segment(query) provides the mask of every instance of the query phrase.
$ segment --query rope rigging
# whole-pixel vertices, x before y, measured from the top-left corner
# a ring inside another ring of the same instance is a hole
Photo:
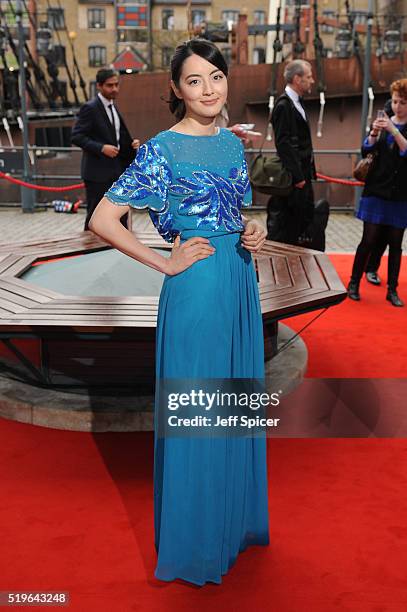
[[[18,51],[13,39],[13,37],[9,27],[3,11],[0,6],[0,15],[4,23],[4,30],[6,34],[8,43],[18,65],[19,65]],[[39,99],[31,82],[31,76],[30,71],[23,67],[26,71],[26,78],[27,80],[26,85],[28,94],[35,109],[39,110],[42,107]],[[14,17],[16,14],[12,6]],[[8,0],[8,1],[10,5],[10,0]]]
[[[300,57],[305,51],[305,46],[301,39],[301,34],[300,30],[301,26],[301,0],[295,0],[295,14],[294,18],[295,26],[295,42],[293,46],[293,57],[296,58]]]
[[[39,63],[35,60],[31,53],[30,49],[25,40],[24,46],[28,59],[34,72],[34,75],[40,88],[45,96],[50,107],[50,108],[54,108],[56,106],[52,96],[52,89],[48,82],[45,74]],[[23,4],[29,19],[31,26],[35,32],[37,30],[37,25],[30,12],[28,8],[25,0],[23,0]],[[8,0],[9,4],[10,6],[10,0]]]
[[[74,68],[77,72],[79,80],[79,84],[82,90],[83,95],[85,103],[88,99],[88,95],[86,87],[86,83],[82,76],[76,57],[74,46],[71,38],[70,38],[66,23],[64,18],[63,29],[66,35],[69,42],[73,60]],[[58,8],[61,10],[63,10],[60,0],[57,0]]]
[[[323,42],[321,38],[319,30],[318,11],[318,7],[317,0],[314,0],[313,6],[314,26],[314,41],[313,41],[315,52],[317,84],[317,89],[320,99],[320,109],[317,127],[317,137],[322,137],[323,120],[325,105],[325,94],[326,88],[324,80],[324,49]]]
[[[35,78],[41,91],[42,91],[45,96],[50,107],[54,107],[55,104],[52,98],[52,91],[47,81],[46,76],[44,72],[37,61],[35,60],[27,43],[27,41],[24,41],[24,47],[29,64],[33,70]],[[26,11],[31,25],[34,31],[36,31],[37,27],[35,22],[32,17],[27,7],[25,0],[23,0],[24,7]],[[15,14],[14,8],[10,1],[8,0],[9,7],[13,12]]]
[[[17,108],[19,104],[18,86],[15,77],[9,67],[4,47],[0,44],[0,55],[4,69],[3,72],[3,91],[0,97],[1,111],[2,117],[5,117],[7,112],[13,113],[13,109]],[[2,34],[7,37],[5,28],[2,28]]]
[[[71,90],[72,90],[76,105],[79,105],[79,100],[76,91],[76,85],[75,81],[72,76],[69,66],[67,62],[65,52],[62,59],[64,66],[66,70],[67,75]],[[63,47],[62,42],[59,31],[56,27],[55,31],[60,48]],[[49,0],[47,0],[47,5],[50,10],[52,8]],[[26,0],[23,0],[24,4]],[[69,107],[71,105],[68,103]],[[65,24],[65,19],[64,22]]]
[[[273,60],[271,78],[271,83],[269,99],[269,113],[267,125],[266,141],[272,141],[272,132],[271,117],[274,106],[275,99],[277,95],[278,62],[277,64],[278,55],[282,52],[283,48],[281,40],[281,20],[282,0],[280,0],[276,16],[276,33],[273,45]]]
[[[363,72],[363,62],[360,49],[361,49],[359,35],[355,27],[355,17],[352,13],[350,9],[350,5],[349,0],[345,0],[346,15],[349,25],[350,30],[352,34],[353,48],[353,52],[357,59],[362,72]]]

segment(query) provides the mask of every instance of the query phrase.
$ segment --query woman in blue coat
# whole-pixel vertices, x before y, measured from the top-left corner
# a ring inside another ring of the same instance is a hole
[[[366,180],[357,216],[363,221],[363,236],[356,252],[350,281],[348,287],[348,295],[352,300],[360,301],[359,284],[371,253],[384,233],[389,246],[388,267],[388,290],[385,298],[394,306],[399,307],[405,306],[397,292],[398,281],[402,258],[402,242],[407,220],[407,79],[401,79],[392,83],[390,88],[392,113],[390,117],[383,112],[382,117],[376,119],[368,136],[363,143],[362,153],[364,157],[369,153],[376,155]]]

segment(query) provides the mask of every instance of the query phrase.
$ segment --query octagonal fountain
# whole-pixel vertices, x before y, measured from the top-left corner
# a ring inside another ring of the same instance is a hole
[[[155,329],[159,294],[163,278],[161,274],[119,253],[88,232],[76,236],[38,242],[0,246],[0,337],[2,344],[0,355],[0,416],[51,427],[96,431],[152,429],[152,417],[154,382]],[[277,340],[277,322],[286,317],[339,303],[346,293],[327,257],[319,252],[267,242],[255,260],[263,319],[267,375],[275,380],[281,370],[285,380],[299,383],[304,372],[307,359],[305,346],[300,339],[275,359],[278,345],[289,341],[293,333],[282,325]],[[138,238],[167,257],[171,247],[155,233],[142,233]]]

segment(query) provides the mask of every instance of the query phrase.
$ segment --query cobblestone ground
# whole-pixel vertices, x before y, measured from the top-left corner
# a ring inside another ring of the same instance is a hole
[[[84,210],[73,215],[61,213],[56,213],[51,209],[31,214],[23,214],[20,209],[2,208],[0,212],[0,242],[19,242],[59,236],[70,236],[82,231],[84,222]],[[327,252],[354,252],[361,236],[362,228],[362,223],[350,214],[338,213],[332,213],[330,218],[327,230]],[[143,230],[151,227],[148,215],[144,213],[133,213],[133,227]],[[265,213],[259,212],[252,212],[253,216],[265,222]],[[407,249],[407,236],[404,240],[404,249]]]

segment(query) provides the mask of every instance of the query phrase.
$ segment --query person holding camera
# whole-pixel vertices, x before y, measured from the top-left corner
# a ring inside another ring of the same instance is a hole
[[[374,156],[374,160],[367,176],[361,199],[357,217],[364,222],[362,239],[357,248],[353,265],[351,278],[348,287],[348,297],[354,300],[360,300],[359,285],[371,252],[378,240],[380,234],[385,227],[389,246],[388,267],[388,289],[386,298],[393,306],[400,307],[404,305],[397,292],[398,281],[401,263],[403,234],[407,224],[407,183],[406,179],[407,167],[407,77],[393,82],[390,86],[392,114],[390,118],[383,110],[374,122],[371,130],[362,147],[362,156],[366,157],[371,152]]]
[[[378,236],[377,242],[373,248],[366,266],[365,275],[368,282],[376,286],[381,285],[381,280],[378,271],[381,264],[381,260],[388,245],[387,230],[386,226],[382,226],[381,230]],[[386,101],[383,111],[390,117],[394,115],[391,106],[391,98]]]

